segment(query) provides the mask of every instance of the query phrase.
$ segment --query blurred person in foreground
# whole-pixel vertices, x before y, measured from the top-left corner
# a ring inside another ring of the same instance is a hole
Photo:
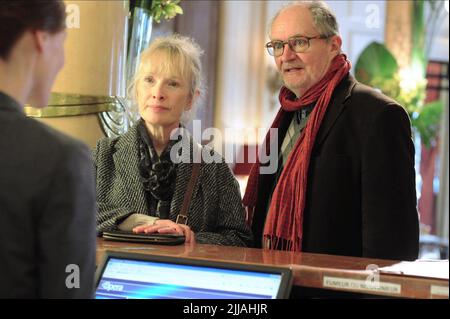
[[[0,232],[0,298],[89,298],[93,296],[93,289],[95,266],[95,186],[89,147],[28,117],[23,113],[26,102],[35,107],[43,107],[47,105],[51,88],[57,74],[64,64],[65,18],[65,7],[62,1],[1,1],[0,6]]]

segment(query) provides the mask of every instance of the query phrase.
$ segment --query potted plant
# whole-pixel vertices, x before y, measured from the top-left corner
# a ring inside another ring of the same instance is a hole
[[[413,20],[412,31],[414,36],[412,41],[411,62],[407,68],[400,68],[396,59],[383,43],[372,42],[366,47],[358,59],[355,68],[355,77],[361,82],[378,89],[404,106],[410,116],[414,132],[420,135],[421,140],[425,147],[429,147],[435,144],[439,131],[440,120],[443,109],[443,105],[441,101],[435,101],[425,104],[426,82],[425,74],[427,62],[426,58],[425,45],[424,1],[415,1],[413,4]],[[442,8],[434,1],[428,1],[431,11],[430,20],[435,21],[437,16]],[[432,29],[437,25],[433,24]]]

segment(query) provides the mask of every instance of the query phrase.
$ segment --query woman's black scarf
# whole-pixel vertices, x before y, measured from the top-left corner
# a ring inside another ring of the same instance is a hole
[[[176,165],[170,160],[170,152],[172,147],[177,141],[171,140],[160,156],[158,156],[143,120],[138,123],[139,141],[139,153],[140,157],[139,166],[139,172],[146,194],[148,206],[150,210],[150,214],[158,217],[162,219],[169,219],[170,205],[173,195],[175,187],[176,171]]]

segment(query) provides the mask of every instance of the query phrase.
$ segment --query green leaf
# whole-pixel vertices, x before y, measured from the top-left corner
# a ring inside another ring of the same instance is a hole
[[[427,147],[432,146],[436,141],[439,132],[441,117],[443,110],[443,105],[442,101],[434,101],[423,106],[420,111],[419,115],[414,119],[412,121],[413,126],[415,126],[421,137],[422,143]]]
[[[174,6],[171,4],[166,5],[163,9],[163,10],[165,14],[166,18],[169,17],[174,17],[176,14]]]
[[[157,23],[161,23],[160,22],[162,16],[162,12],[160,11],[156,11],[155,13],[154,11],[153,18]]]
[[[177,14],[183,14],[182,8],[177,4],[181,1],[179,0],[154,0],[152,1],[151,10],[151,15],[153,18],[155,22],[160,23],[161,19],[161,18],[168,19],[174,18]]]
[[[183,14],[183,10],[180,6],[176,5],[175,6],[175,13],[178,14]]]
[[[373,41],[361,54],[358,59],[355,68],[355,75],[358,81],[371,86],[371,81],[375,79],[391,79],[398,72],[398,65],[396,59],[384,45]]]

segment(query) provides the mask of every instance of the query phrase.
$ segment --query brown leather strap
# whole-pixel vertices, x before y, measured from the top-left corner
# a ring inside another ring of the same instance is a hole
[[[178,216],[177,215],[176,223],[178,224],[182,224],[186,225],[187,224],[188,216],[188,210],[192,195],[200,170],[200,163],[193,163],[191,176],[188,184],[184,198],[182,207],[180,212]]]

